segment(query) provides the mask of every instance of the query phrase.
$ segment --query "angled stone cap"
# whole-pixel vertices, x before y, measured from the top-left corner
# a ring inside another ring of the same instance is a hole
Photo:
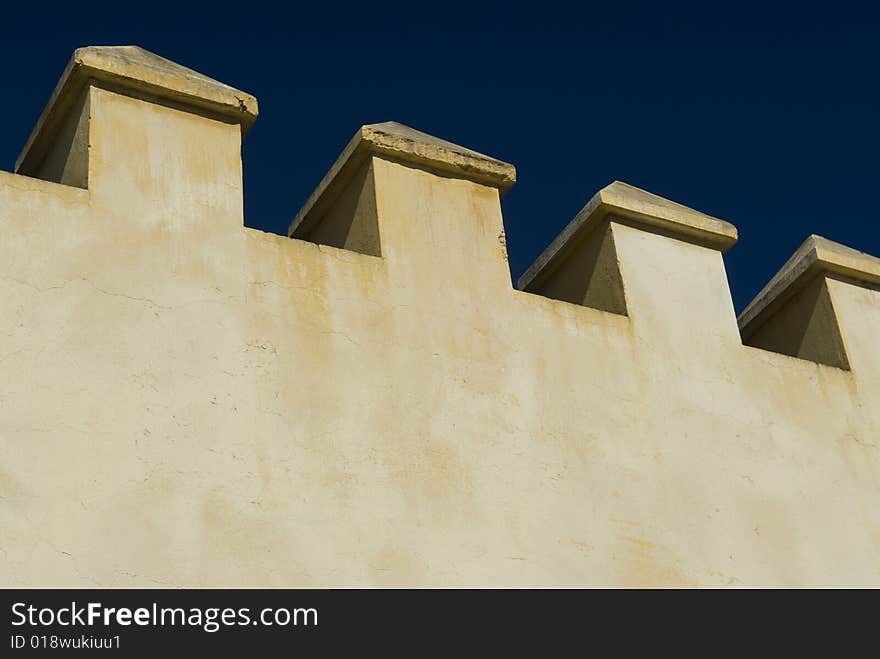
[[[765,318],[799,291],[818,274],[826,274],[839,277],[858,284],[869,286],[880,286],[880,259],[817,235],[811,235],[801,245],[793,255],[739,316],[738,324],[742,333],[746,338],[761,325]]]
[[[553,241],[518,280],[518,289],[528,290],[556,267],[564,259],[569,247],[590,232],[609,216],[620,222],[725,252],[737,241],[736,227],[726,222],[619,181],[615,181],[597,193]]]
[[[232,119],[241,124],[243,133],[247,132],[258,116],[258,105],[255,97],[161,57],[138,46],[90,46],[77,49],[65,69],[48,103],[40,117],[16,163],[16,172],[26,172],[30,164],[37,164],[47,144],[51,142],[61,122],[89,80],[101,81],[120,89],[148,95],[184,106],[188,106]]]
[[[369,155],[379,155],[394,160],[411,164],[449,176],[470,180],[497,188],[503,195],[515,182],[515,166],[432,136],[396,122],[390,121],[361,127],[345,148],[334,164],[291,223],[288,232],[291,237],[301,236],[309,230],[311,222],[319,220],[324,207],[349,180]]]

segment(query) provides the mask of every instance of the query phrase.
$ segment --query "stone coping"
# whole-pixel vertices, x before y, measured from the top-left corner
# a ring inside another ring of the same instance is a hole
[[[595,195],[553,241],[518,280],[518,289],[530,290],[555,269],[564,259],[569,247],[608,218],[646,230],[659,233],[724,252],[728,250],[737,241],[737,229],[731,224],[619,181],[614,181]]]
[[[503,194],[515,183],[516,171],[512,165],[432,136],[396,122],[385,122],[361,127],[351,140],[291,223],[288,232],[290,237],[301,237],[307,233],[315,221],[319,220],[327,206],[344,187],[368,156],[374,154],[421,167],[448,176],[470,180],[497,188]]]
[[[817,235],[810,235],[739,316],[738,322],[743,338],[747,338],[765,322],[766,318],[806,285],[815,275],[824,274],[838,277],[857,284],[873,287],[880,286],[880,259]]]
[[[231,119],[241,125],[243,134],[247,132],[258,116],[258,105],[255,97],[136,46],[90,46],[77,49],[65,69],[51,97],[34,128],[16,163],[16,173],[27,173],[38,166],[66,115],[89,80],[94,80],[108,84],[113,88],[145,95],[186,107],[191,107]]]

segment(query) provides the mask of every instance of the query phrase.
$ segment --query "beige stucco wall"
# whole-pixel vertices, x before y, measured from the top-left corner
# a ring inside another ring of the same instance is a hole
[[[615,314],[514,290],[510,284],[497,188],[370,155],[382,256],[372,256],[243,228],[239,124],[91,86],[87,190],[0,172],[0,584],[9,585],[359,586],[364,585],[880,585],[880,291],[834,279],[826,281],[851,366],[849,371],[742,345],[720,252],[622,224],[610,223],[629,315]]]

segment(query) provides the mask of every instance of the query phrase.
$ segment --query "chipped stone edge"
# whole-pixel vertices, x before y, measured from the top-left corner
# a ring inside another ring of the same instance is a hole
[[[369,156],[378,155],[395,161],[407,163],[446,175],[465,179],[497,188],[502,195],[514,185],[516,178],[516,171],[514,166],[420,132],[395,122],[361,126],[347,145],[289,225],[288,237],[304,237]]]
[[[242,135],[246,134],[258,116],[258,104],[255,97],[218,82],[180,77],[142,63],[120,63],[105,55],[96,54],[92,47],[83,47],[75,50],[15,163],[15,173],[29,173],[37,167],[82,89],[92,80],[108,84],[122,91],[127,90],[199,109],[233,119],[241,125]]]
[[[808,237],[738,317],[737,322],[744,340],[748,339],[758,329],[788,300],[807,285],[815,276],[823,274],[843,279],[855,284],[871,287],[880,287],[880,259],[815,234]]]
[[[579,239],[587,236],[607,218],[644,230],[670,236],[691,243],[725,252],[736,243],[738,236],[736,227],[729,223],[666,200],[623,182],[615,181],[594,195],[584,207],[551,243],[517,281],[518,290],[532,291],[563,262],[567,253]]]

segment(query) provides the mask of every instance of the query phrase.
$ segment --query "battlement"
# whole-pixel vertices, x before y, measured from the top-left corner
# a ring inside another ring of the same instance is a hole
[[[880,260],[812,235],[736,319],[722,256],[739,238],[734,225],[617,181],[598,192],[512,287],[499,202],[517,179],[514,166],[393,122],[361,127],[293,219],[286,238],[244,228],[240,146],[258,114],[256,98],[134,46],[81,48],[75,52],[11,174],[0,172],[0,382],[0,511],[7,534],[4,583],[234,585],[460,585],[879,584],[880,516],[870,504],[880,492]],[[117,545],[100,540],[111,528]]]
[[[387,122],[362,127],[352,139],[290,225],[288,236],[380,256],[379,220],[375,206],[375,173],[372,158],[381,158],[444,176],[461,178],[497,188],[502,194],[515,183],[515,168],[511,165],[434,137],[395,122]],[[355,195],[359,203],[352,204]]]

